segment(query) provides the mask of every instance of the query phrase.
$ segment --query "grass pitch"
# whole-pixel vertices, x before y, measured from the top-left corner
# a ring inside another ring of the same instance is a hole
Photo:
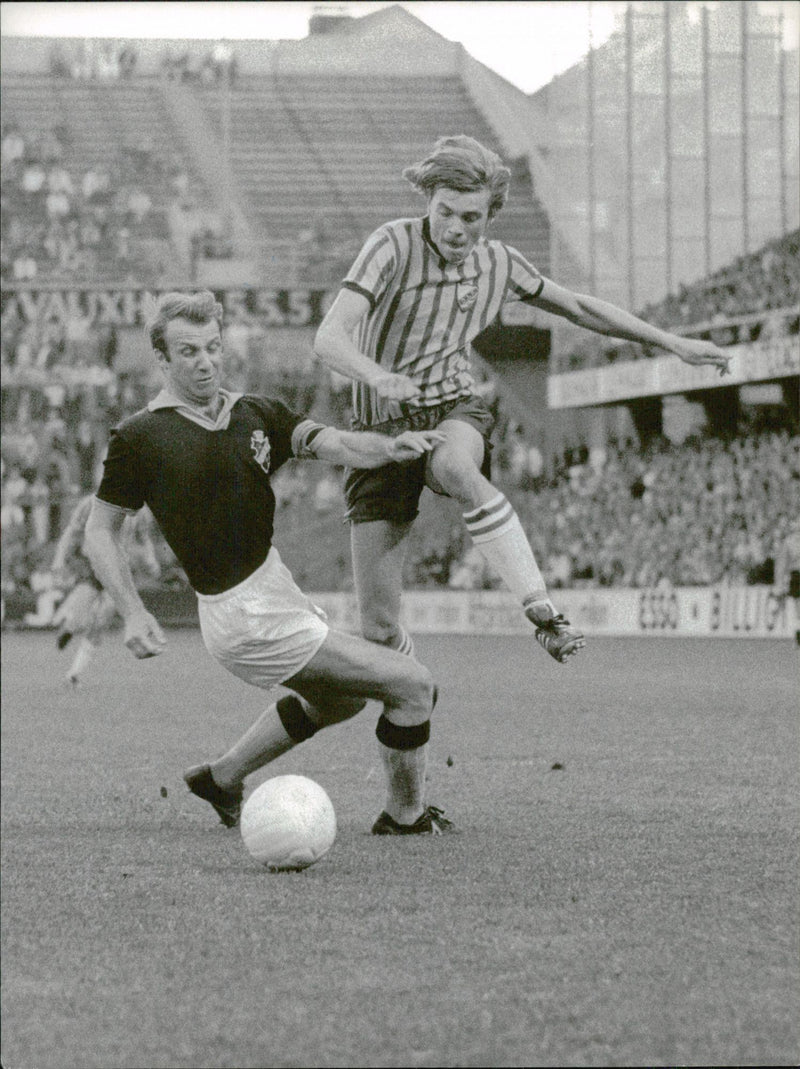
[[[800,1057],[797,906],[798,842],[797,651],[789,642],[704,640],[594,639],[575,662],[559,667],[526,638],[418,636],[418,652],[441,682],[429,766],[429,798],[458,823],[460,835],[417,840],[373,838],[368,828],[382,806],[382,781],[373,733],[377,707],[314,738],[248,782],[286,771],[308,775],[325,786],[338,812],[338,838],[327,858],[303,873],[269,874],[247,856],[237,831],[223,829],[208,806],[189,795],[180,777],[185,766],[223,751],[255,718],[268,699],[224,672],[205,654],[197,631],[171,632],[164,656],[136,663],[115,637],[106,644],[77,692],[62,683],[68,655],[56,653],[53,634],[3,634],[2,846],[3,1062],[5,1069],[113,1069],[117,1067],[795,1065]]]

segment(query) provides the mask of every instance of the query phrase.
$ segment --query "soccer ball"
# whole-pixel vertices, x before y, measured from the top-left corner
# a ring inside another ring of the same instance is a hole
[[[272,872],[301,870],[320,860],[331,849],[336,833],[336,816],[331,800],[324,789],[314,781],[301,775],[283,775],[266,780],[247,799],[242,809],[240,821],[241,834],[245,847],[254,858]]]

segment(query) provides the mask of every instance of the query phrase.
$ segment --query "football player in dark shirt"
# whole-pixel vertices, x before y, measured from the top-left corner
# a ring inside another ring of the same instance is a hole
[[[158,622],[146,609],[134,584],[122,543],[123,520],[147,504],[197,594],[201,632],[208,651],[233,674],[265,690],[281,685],[288,689],[223,756],[183,773],[190,790],[213,806],[226,827],[239,823],[245,778],[320,729],[356,715],[371,698],[384,704],[376,729],[386,778],[386,805],[372,827],[373,834],[436,834],[451,829],[451,822],[425,800],[425,764],[435,689],[430,673],[421,663],[356,636],[329,628],[323,613],[300,591],[272,543],[275,502],[269,476],[292,455],[362,468],[418,459],[442,439],[439,431],[408,431],[396,436],[338,430],[294,413],[277,400],[228,392],[220,383],[222,308],[209,291],[193,294],[169,293],[160,298],[148,323],[150,341],[165,379],[165,387],[148,406],[112,430],[102,478],[86,527],[85,546],[94,571],[124,620],[126,644],[138,659],[161,654],[167,641]]]

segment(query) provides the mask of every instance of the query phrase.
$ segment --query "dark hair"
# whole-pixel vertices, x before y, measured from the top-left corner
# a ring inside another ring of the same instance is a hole
[[[162,295],[156,302],[152,312],[147,318],[146,327],[152,348],[169,357],[165,335],[166,328],[169,322],[177,318],[183,318],[200,325],[215,320],[221,331],[223,319],[223,308],[211,292],[207,290],[192,294],[177,292],[170,292]]]
[[[471,192],[488,189],[491,194],[488,210],[489,219],[493,218],[506,202],[510,177],[510,171],[495,152],[486,148],[473,138],[465,135],[440,137],[436,142],[432,152],[427,158],[404,169],[402,174],[416,190],[430,198],[438,188],[442,187],[461,192]]]

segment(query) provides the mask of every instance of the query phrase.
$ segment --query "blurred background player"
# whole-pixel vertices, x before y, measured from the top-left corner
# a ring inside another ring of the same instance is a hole
[[[167,293],[157,303],[148,322],[149,338],[166,386],[148,405],[112,430],[101,482],[87,523],[86,548],[93,567],[125,621],[125,642],[138,659],[159,655],[167,643],[158,621],[147,611],[135,587],[121,541],[124,520],[147,504],[196,592],[201,631],[207,650],[225,669],[254,686],[270,690],[282,684],[292,692],[272,705],[221,758],[187,769],[183,776],[191,792],[210,803],[227,827],[238,825],[246,777],[325,727],[353,717],[373,698],[384,706],[376,728],[386,779],[386,806],[371,828],[375,835],[439,834],[452,826],[436,807],[425,804],[425,767],[435,689],[428,670],[409,658],[328,626],[323,614],[298,587],[272,542],[276,502],[270,476],[292,456],[367,467],[416,459],[442,438],[437,431],[408,432],[392,439],[383,435],[340,431],[290,411],[283,403],[266,397],[229,392],[221,386],[223,309],[209,290],[197,294]]]
[[[439,428],[445,438],[432,452],[401,472],[395,465],[372,471],[351,470],[345,484],[355,580],[364,636],[410,654],[412,645],[400,622],[403,562],[423,486],[455,499],[460,505],[467,530],[489,564],[518,598],[543,648],[561,664],[584,647],[584,636],[555,608],[521,522],[509,500],[489,481],[493,415],[478,394],[470,366],[470,342],[499,315],[502,304],[517,301],[533,304],[592,331],[664,348],[688,364],[711,364],[726,372],[730,357],[712,343],[671,335],[604,301],[570,291],[543,277],[517,250],[487,236],[487,227],[507,200],[510,172],[498,155],[467,135],[439,138],[430,157],[403,170],[404,177],[427,199],[427,215],[389,222],[369,235],[316,335],[315,352],[330,369],[356,380],[353,391],[354,427],[394,435],[406,429]]]
[[[56,642],[59,650],[64,650],[73,638],[78,638],[73,658],[66,677],[71,684],[77,685],[100,645],[104,633],[112,628],[116,614],[114,603],[97,578],[83,548],[85,530],[94,495],[86,494],[76,505],[57,544],[51,567],[56,585],[68,591],[53,618],[58,630]],[[140,513],[126,521],[123,534],[123,544],[133,572],[155,579],[160,575],[160,566],[152,539],[152,514],[144,508]]]
[[[795,641],[800,646],[800,518],[795,517],[790,523],[788,530],[778,551],[775,562],[775,584],[780,596],[784,599],[788,598],[793,603],[795,618]]]

